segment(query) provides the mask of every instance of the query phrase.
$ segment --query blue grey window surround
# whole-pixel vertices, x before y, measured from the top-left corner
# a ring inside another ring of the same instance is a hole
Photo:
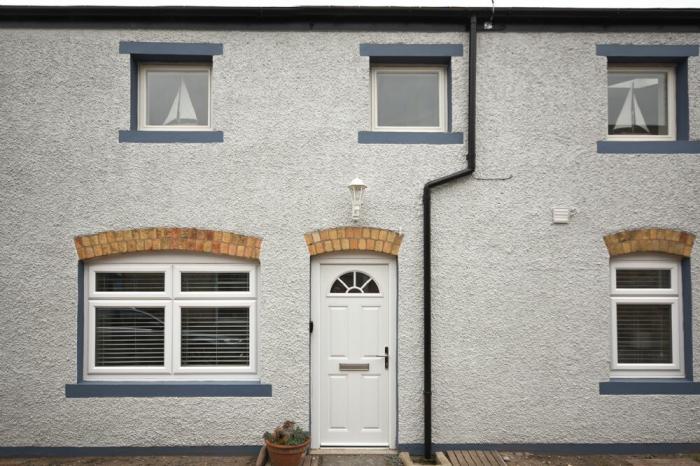
[[[675,64],[676,70],[676,141],[614,141],[602,140],[597,142],[597,152],[613,154],[681,154],[700,153],[700,141],[690,141],[689,136],[689,119],[688,72],[687,59],[691,56],[698,56],[700,48],[696,45],[625,45],[604,44],[596,46],[596,55],[605,56],[610,64],[638,63],[666,63]]]
[[[358,131],[358,143],[365,144],[463,144],[463,132],[452,132],[451,109],[451,57],[463,56],[463,44],[360,44],[360,56],[369,56],[371,64],[389,64],[422,65],[440,64],[447,66],[447,132],[437,132],[365,131]]]
[[[84,381],[83,376],[85,305],[84,299],[85,293],[85,265],[83,261],[79,261],[77,279],[78,302],[77,317],[77,383],[65,385],[66,398],[126,397],[272,397],[272,385],[256,382],[225,382],[221,381],[211,382],[108,382]]]
[[[130,68],[131,94],[130,103],[130,130],[119,130],[119,142],[146,143],[210,143],[223,142],[223,131],[138,131],[138,74],[139,64],[152,62],[167,63],[211,63],[213,55],[223,55],[223,45],[214,43],[174,43],[152,42],[129,42],[121,41],[119,47],[119,53],[131,55]]]
[[[681,262],[681,271],[683,318],[683,331],[684,379],[613,379],[599,384],[599,394],[605,395],[700,395],[700,382],[694,382],[693,375],[692,322],[692,291],[690,259],[684,258]]]
[[[198,445],[196,446],[150,446],[146,447],[132,446],[85,447],[65,446],[46,447],[38,446],[22,446],[0,447],[0,458],[5,457],[13,458],[54,457],[87,457],[166,456],[234,456],[238,455],[245,456],[257,456],[260,450],[260,445],[232,445],[228,446],[212,445]],[[123,459],[120,463],[126,463]]]

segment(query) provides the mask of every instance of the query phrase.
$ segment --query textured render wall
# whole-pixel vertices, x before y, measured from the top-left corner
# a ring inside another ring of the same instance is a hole
[[[311,32],[307,26],[298,30],[276,31],[196,28],[189,31],[133,29],[0,29],[1,134],[0,249],[1,311],[6,323],[0,335],[0,400],[0,445],[66,446],[260,444],[260,434],[288,416],[308,425],[309,362],[308,357],[309,257],[303,233],[352,223],[347,183],[359,175],[368,185],[363,223],[404,233],[399,260],[401,442],[421,440],[421,312],[420,197],[424,181],[462,167],[463,146],[357,145],[357,131],[370,129],[368,58],[359,56],[360,42],[456,43],[465,39],[464,31],[441,32],[425,27],[409,32],[376,32],[377,27],[331,32],[316,24]],[[151,226],[188,226],[236,232],[263,238],[258,305],[261,380],[272,384],[273,398],[143,398],[65,399],[64,384],[75,382],[77,258],[72,238],[77,234]],[[213,59],[213,127],[224,132],[223,144],[118,144],[118,130],[129,127],[129,56],[118,54],[119,40],[223,42],[224,55]],[[465,124],[466,57],[453,60],[454,128],[458,132]]]
[[[422,441],[421,242],[421,188],[425,181],[464,167],[463,146],[357,145],[357,131],[369,129],[369,62],[358,54],[359,42],[453,43],[466,40],[463,32],[354,30],[330,31],[317,26],[312,30],[167,29],[6,29],[0,31],[1,132],[2,184],[0,311],[10,321],[0,336],[1,445],[60,446],[254,444],[262,431],[288,416],[308,424],[308,256],[303,233],[350,223],[347,182],[359,175],[369,186],[363,223],[404,233],[399,260],[399,443]],[[695,397],[599,396],[597,383],[607,378],[608,330],[608,258],[601,236],[616,230],[653,225],[698,232],[698,163],[695,156],[620,156],[595,154],[595,142],[605,133],[605,59],[594,56],[595,43],[698,43],[694,35],[481,34],[477,177],[514,175],[510,181],[468,180],[440,190],[434,198],[435,278],[435,442],[696,441],[700,415]],[[90,232],[155,225],[190,226],[234,231],[263,238],[259,306],[260,378],[273,386],[273,398],[65,399],[63,385],[75,381],[76,256],[71,237]],[[117,53],[118,40],[224,42],[224,56],[214,58],[214,127],[224,131],[224,144],[118,144],[116,132],[129,124],[129,58]],[[464,130],[466,57],[453,60],[453,130]],[[552,205],[578,208],[571,226],[550,226]],[[689,69],[692,103],[700,98],[700,67],[694,58]],[[700,112],[691,109],[691,137],[700,137]],[[700,276],[698,252],[694,253],[693,274]],[[696,322],[696,348],[700,347],[700,329]],[[700,371],[700,353],[696,350],[696,371]]]
[[[696,396],[599,396],[597,383],[608,379],[610,317],[608,255],[602,236],[619,230],[655,226],[698,232],[700,225],[700,160],[697,155],[624,155],[596,154],[595,142],[606,133],[606,59],[595,55],[596,43],[698,44],[699,35],[656,34],[496,33],[479,35],[477,166],[476,178],[444,188],[435,197],[434,292],[435,442],[698,442],[700,427],[700,405]],[[700,369],[700,253],[696,247],[692,257],[694,317],[694,363],[696,375]],[[689,69],[691,108],[691,137],[700,137],[700,70],[698,58],[691,58]],[[577,212],[569,225],[551,225],[551,206],[575,208]],[[478,178],[513,176],[509,181],[485,181]]]

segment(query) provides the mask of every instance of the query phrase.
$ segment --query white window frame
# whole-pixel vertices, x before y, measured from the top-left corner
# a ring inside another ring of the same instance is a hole
[[[148,63],[139,65],[138,84],[138,130],[143,131],[211,131],[213,127],[212,120],[212,79],[211,77],[212,65],[207,63],[177,64]],[[147,73],[152,70],[163,71],[185,72],[198,71],[206,71],[208,76],[208,125],[147,125]]]
[[[220,265],[213,271],[210,264],[177,264],[173,266],[173,296],[176,298],[211,298],[215,296],[217,298],[253,298],[256,296],[255,273],[256,267],[251,264],[242,264]],[[185,292],[181,291],[181,274],[185,272],[245,272],[249,274],[249,291],[228,291],[196,292]]]
[[[611,259],[611,368],[610,375],[614,378],[684,378],[683,367],[683,313],[681,296],[680,273],[680,260],[669,256],[652,254],[632,254]],[[617,334],[617,304],[671,304],[672,363],[664,364],[628,364],[618,363]],[[647,289],[617,288],[616,283],[617,269],[671,269],[671,288],[662,289]]]
[[[679,285],[680,265],[677,261],[661,260],[637,259],[618,258],[614,260],[614,265],[611,269],[611,286],[612,294],[624,296],[627,295],[672,295],[679,296]],[[619,269],[628,270],[634,269],[639,270],[670,270],[670,288],[617,288],[617,272]]]
[[[204,381],[211,380],[258,381],[257,368],[258,347],[257,330],[257,264],[222,256],[211,256],[189,253],[170,253],[150,252],[95,259],[86,263],[84,301],[85,299],[83,374],[84,380],[107,381]],[[163,307],[165,311],[165,322],[164,367],[137,367],[129,366],[95,367],[95,308],[100,307],[121,307],[126,306]],[[249,308],[249,348],[250,362],[249,366],[209,367],[180,367],[180,308],[185,307],[199,307],[219,306]],[[95,292],[95,272],[165,271],[165,292]],[[249,272],[250,292],[179,292],[181,271],[230,272]]]
[[[88,374],[95,375],[113,374],[118,375],[128,374],[139,375],[164,375],[171,372],[171,339],[167,337],[172,334],[172,301],[158,300],[136,300],[126,299],[124,300],[93,300],[89,302],[89,310],[86,321],[88,333]],[[164,366],[143,366],[139,367],[127,366],[96,367],[95,362],[96,347],[95,343],[96,325],[96,308],[121,308],[132,307],[164,307]]]
[[[128,298],[149,299],[167,299],[171,296],[172,272],[169,266],[162,264],[100,264],[89,267],[89,298],[113,298],[124,299]],[[112,292],[96,291],[96,274],[99,272],[113,273],[126,272],[160,272],[164,273],[164,291],[160,292],[142,292],[138,291],[132,292]]]
[[[607,140],[616,141],[673,141],[677,139],[676,106],[677,95],[676,92],[676,75],[675,66],[647,64],[613,64],[608,66],[606,74],[606,79],[610,72],[666,72],[667,94],[667,107],[668,135],[645,135],[641,134],[627,135],[615,135],[609,134],[609,121],[606,120],[606,126]],[[607,108],[609,111],[609,101]],[[606,85],[606,93],[608,92]]]
[[[256,333],[255,326],[255,301],[250,300],[177,300],[174,303],[174,323],[173,327],[174,331],[173,346],[173,372],[179,374],[230,374],[234,373],[249,374],[255,374],[256,368],[254,354],[250,350],[249,357],[249,366],[224,367],[218,366],[189,366],[183,367],[181,364],[181,309],[184,307],[188,308],[207,307],[235,307],[248,308],[249,316],[249,347],[253,349],[256,345],[255,337]]]
[[[371,125],[373,131],[410,132],[448,132],[448,97],[447,66],[443,65],[417,66],[395,65],[373,65],[371,68]],[[439,98],[438,105],[439,125],[435,127],[429,126],[419,126],[415,127],[401,126],[380,126],[378,123],[378,110],[377,73],[388,72],[397,73],[433,73],[437,71],[439,76]]]

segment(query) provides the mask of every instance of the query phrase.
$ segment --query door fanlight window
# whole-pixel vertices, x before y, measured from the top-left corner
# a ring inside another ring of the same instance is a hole
[[[333,283],[330,290],[330,293],[335,294],[378,294],[380,291],[376,282],[372,277],[360,271],[350,271],[339,276]]]

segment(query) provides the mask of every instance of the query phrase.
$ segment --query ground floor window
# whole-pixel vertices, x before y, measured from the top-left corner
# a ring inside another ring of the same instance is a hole
[[[612,340],[612,350],[611,373],[612,377],[683,377],[682,345],[683,337],[683,313],[681,296],[680,259],[673,256],[657,254],[649,255],[635,255],[615,257],[611,260]]]
[[[85,380],[163,380],[248,379],[255,378],[256,368],[256,267],[254,263],[229,258],[191,254],[164,254],[154,253],[109,258],[89,262],[86,267],[85,364]]]

